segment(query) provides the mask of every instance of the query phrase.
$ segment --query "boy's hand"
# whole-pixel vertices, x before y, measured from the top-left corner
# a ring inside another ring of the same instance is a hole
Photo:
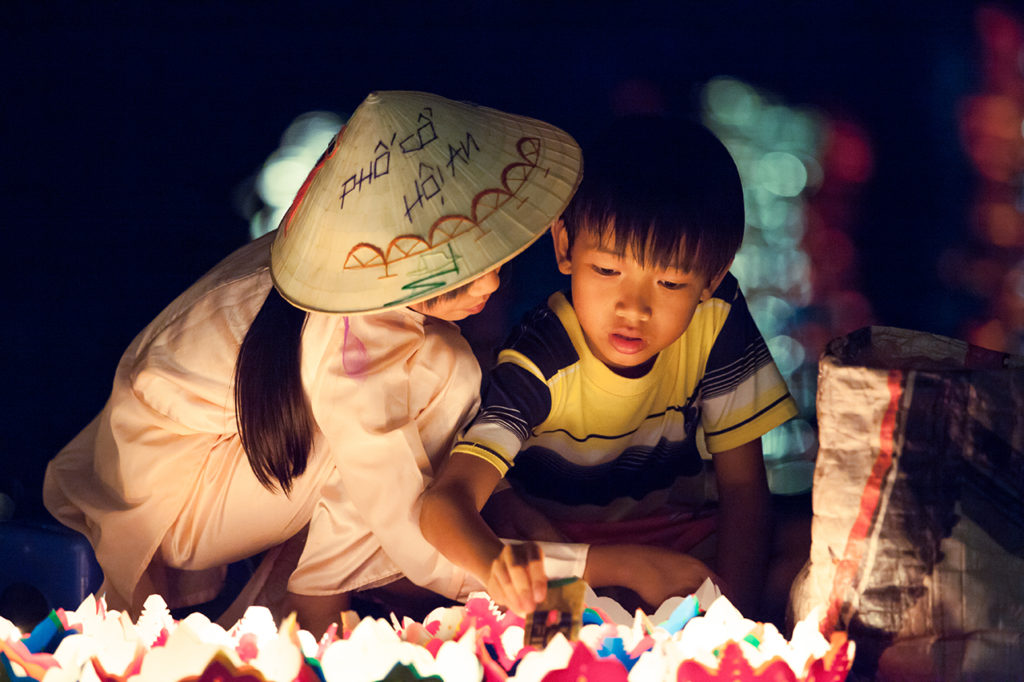
[[[540,547],[531,541],[521,544],[506,544],[499,555],[492,563],[486,587],[489,595],[496,602],[504,605],[521,616],[531,613],[546,595],[547,579],[543,566],[543,553]]]
[[[590,547],[585,577],[592,586],[618,585],[633,590],[649,605],[655,609],[672,596],[687,596],[695,592],[707,577],[721,587],[721,579],[703,562],[691,556],[660,547],[640,545],[606,545]]]
[[[637,584],[631,588],[656,610],[667,599],[674,596],[687,596],[695,592],[705,580],[709,578],[721,587],[721,579],[703,562],[691,556],[656,547],[646,547],[639,557]]]

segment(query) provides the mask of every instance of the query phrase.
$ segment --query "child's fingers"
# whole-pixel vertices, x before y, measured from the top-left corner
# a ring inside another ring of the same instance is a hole
[[[515,577],[517,572],[522,570],[511,563],[510,555],[504,551],[495,561],[492,566],[490,581],[488,585],[488,590],[492,598],[522,616],[532,611],[535,605],[529,592],[517,587],[517,583],[521,583],[521,579]]]
[[[531,612],[546,593],[546,578],[543,568],[543,555],[539,547],[531,543],[506,545],[492,565],[488,588],[492,598],[521,615]]]
[[[502,553],[505,559],[510,585],[510,591],[516,595],[516,602],[524,607],[523,612],[532,611],[535,605],[532,587],[528,571],[529,559],[528,553],[524,550],[522,545],[507,545]]]
[[[511,556],[512,564],[510,572],[517,590],[531,598],[534,606],[539,602],[543,600],[546,594],[547,580],[543,565],[543,552],[540,546],[532,542],[507,546]]]
[[[520,615],[524,615],[532,608],[514,589],[509,566],[500,555],[493,563],[487,588],[490,595],[496,602],[504,605]]]

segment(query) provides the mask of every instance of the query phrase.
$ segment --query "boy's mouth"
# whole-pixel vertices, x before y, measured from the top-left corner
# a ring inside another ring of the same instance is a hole
[[[642,338],[619,333],[611,333],[609,336],[609,343],[617,352],[628,355],[631,355],[642,351],[646,344]]]

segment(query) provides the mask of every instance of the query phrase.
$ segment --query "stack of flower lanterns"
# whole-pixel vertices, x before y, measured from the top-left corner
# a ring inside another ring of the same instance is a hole
[[[723,597],[716,597],[704,611],[697,596],[669,600],[651,616],[639,610],[631,617],[613,601],[588,594],[577,641],[570,641],[558,633],[542,647],[524,645],[524,619],[496,607],[484,594],[474,595],[464,606],[436,609],[421,622],[365,618],[359,621],[351,612],[318,641],[289,617],[278,626],[266,608],[252,607],[227,631],[197,612],[175,621],[160,596],[151,596],[137,622],[121,612],[106,609],[103,599],[89,598],[74,611],[57,610],[27,634],[0,617],[0,682],[323,682],[356,682],[436,680],[447,682],[554,682],[617,681],[628,682],[743,680],[842,682],[846,677],[853,659],[854,645],[840,635],[826,642],[813,616],[797,624],[788,642],[772,625],[747,620]]]

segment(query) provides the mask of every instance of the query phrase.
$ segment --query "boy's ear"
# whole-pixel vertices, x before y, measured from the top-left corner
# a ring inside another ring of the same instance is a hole
[[[551,224],[551,233],[554,246],[555,255],[559,271],[563,274],[568,275],[572,273],[572,265],[569,253],[569,240],[566,228],[562,219],[559,219]]]
[[[733,259],[730,259],[729,263],[717,274],[710,279],[707,286],[703,291],[700,298],[702,302],[709,299],[717,289],[732,266]]]

